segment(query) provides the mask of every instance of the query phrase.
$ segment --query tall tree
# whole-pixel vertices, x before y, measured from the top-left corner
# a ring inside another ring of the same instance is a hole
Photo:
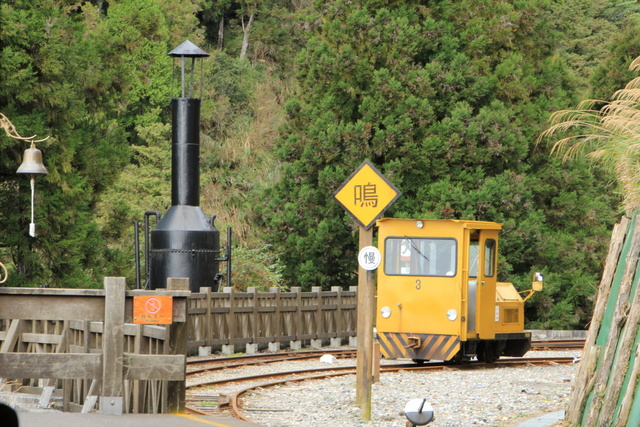
[[[38,182],[40,190],[37,202],[38,237],[30,240],[24,232],[27,223],[28,180],[18,180],[14,173],[19,163],[20,148],[15,141],[0,136],[0,148],[11,156],[2,156],[0,195],[4,206],[18,206],[17,210],[3,211],[6,220],[0,226],[0,246],[12,258],[14,271],[7,285],[22,285],[76,287],[99,286],[104,275],[121,274],[125,254],[108,245],[96,217],[96,207],[102,193],[112,185],[131,158],[130,144],[146,145],[141,135],[161,121],[161,114],[168,103],[171,76],[170,61],[166,53],[178,44],[174,40],[192,34],[195,26],[195,2],[181,2],[178,8],[170,2],[154,0],[110,2],[108,8],[101,2],[79,4],[63,0],[30,2],[19,0],[2,4],[0,43],[0,73],[3,77],[0,100],[3,110],[24,133],[53,134],[52,138],[42,147],[49,174]]]
[[[540,0],[520,2],[498,1],[431,2],[428,7],[419,2],[345,1],[315,3],[322,21],[298,59],[300,88],[297,98],[288,103],[289,124],[279,150],[283,163],[282,180],[268,192],[269,202],[262,214],[286,265],[284,276],[289,283],[305,286],[355,283],[356,253],[354,227],[330,196],[363,159],[370,159],[404,194],[387,214],[400,217],[458,218],[492,220],[504,223],[502,271],[522,287],[533,268],[547,267],[551,271],[562,266],[543,252],[549,240],[564,241],[563,249],[587,244],[601,251],[607,245],[601,231],[612,224],[614,199],[584,164],[563,165],[546,160],[546,154],[532,144],[550,110],[571,102],[571,82],[565,78],[566,70],[554,52],[558,37],[549,20],[550,2]],[[585,261],[558,276],[565,284],[582,275],[594,280],[595,266]],[[573,199],[588,203],[573,208],[570,217],[579,220],[574,224],[562,224],[563,210]]]
[[[0,74],[5,82],[0,90],[0,102],[6,115],[25,133],[51,134],[52,138],[42,146],[49,174],[39,181],[40,194],[37,203],[38,238],[29,238],[24,232],[27,222],[28,182],[17,181],[14,172],[18,163],[20,148],[15,142],[5,139],[3,145],[16,155],[4,157],[2,162],[3,198],[17,207],[2,225],[3,246],[9,248],[15,272],[9,279],[8,285],[85,286],[98,283],[99,278],[95,274],[105,269],[110,256],[90,215],[96,195],[111,183],[128,158],[124,129],[117,124],[118,107],[122,100],[121,87],[127,84],[126,78],[117,81],[108,79],[107,67],[104,61],[107,53],[100,35],[103,28],[98,10],[91,5],[73,6],[66,2],[35,2],[17,1],[10,4],[2,3],[2,20]]]

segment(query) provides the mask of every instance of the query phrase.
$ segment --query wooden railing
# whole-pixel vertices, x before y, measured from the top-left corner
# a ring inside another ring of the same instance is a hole
[[[105,278],[104,290],[0,288],[0,376],[4,381],[2,387],[3,391],[41,391],[43,400],[57,390],[62,392],[64,410],[89,412],[97,403],[100,413],[115,414],[124,412],[145,413],[161,413],[181,410],[184,406],[184,389],[186,353],[186,302],[189,292],[172,290],[152,291],[125,291],[124,278]],[[133,301],[134,296],[160,296],[173,297],[173,325],[165,326],[132,325]],[[185,279],[171,279],[182,289],[189,289]]]
[[[187,279],[169,279],[169,290],[143,291],[125,291],[124,278],[105,278],[105,290],[18,288],[0,288],[0,365],[1,391],[24,391],[41,394],[41,404],[46,405],[52,395],[62,395],[63,410],[88,412],[97,407],[101,413],[162,413],[179,411],[184,407],[186,354],[199,353],[200,349],[253,352],[263,348],[278,350],[281,346],[296,349],[307,343],[317,347],[327,343],[338,346],[344,339],[356,336],[356,288],[344,291],[339,286],[327,291],[316,288],[304,293],[298,287],[287,293],[274,288],[267,292],[259,292],[250,288],[248,292],[234,292],[228,287],[222,292],[212,292],[207,287],[196,293],[178,289],[188,289]],[[134,296],[173,296],[173,324],[159,326],[132,324]]]
[[[211,292],[209,288],[201,288],[199,293],[193,293],[189,299],[188,316],[189,340],[187,344],[190,352],[200,347],[212,347],[215,351],[227,345],[241,351],[250,348],[255,349],[265,347],[267,343],[287,347],[292,344],[315,340],[321,341],[340,340],[356,335],[356,288],[352,287],[349,291],[343,291],[341,287],[332,287],[331,291],[322,291],[320,287],[314,287],[311,292],[302,292],[300,287],[295,287],[289,292],[283,292],[277,288],[271,288],[269,292],[258,292],[253,288],[249,288],[247,292],[233,292],[231,288],[224,288],[223,292]]]

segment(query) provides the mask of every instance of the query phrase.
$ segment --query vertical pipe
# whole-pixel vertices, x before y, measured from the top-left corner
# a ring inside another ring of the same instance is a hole
[[[192,97],[193,87],[194,74],[195,66],[195,57],[193,57],[192,60],[192,64],[189,87],[189,97]]]
[[[172,206],[180,205],[199,206],[199,146],[200,100],[196,98],[173,98],[172,103],[172,118],[173,122],[172,131]]]
[[[232,246],[231,241],[232,243],[232,228],[228,226],[227,231],[227,280],[226,278],[227,283],[227,287],[231,287],[232,279],[231,281],[232,265],[232,249],[231,251]]]
[[[156,211],[147,211],[144,215],[144,222],[145,260],[145,289],[149,288],[150,282],[151,271],[150,252],[150,246],[149,239],[150,235],[149,222],[149,216],[156,216],[157,223],[160,220],[161,216],[160,212]]]
[[[135,258],[136,280],[136,284],[135,289],[140,289],[141,275],[140,257],[139,236],[139,221],[135,220],[134,223],[134,250]]]
[[[185,88],[184,75],[185,67],[184,56],[181,56],[181,97],[184,98],[185,96]]]

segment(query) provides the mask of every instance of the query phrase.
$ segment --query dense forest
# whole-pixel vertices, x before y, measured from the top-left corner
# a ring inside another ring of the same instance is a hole
[[[15,174],[27,143],[0,134],[0,258],[10,271],[6,286],[100,287],[104,276],[126,276],[132,285],[135,272],[133,223],[149,210],[166,211],[170,204],[170,99],[179,95],[173,59],[166,54],[187,39],[211,54],[203,62],[201,130],[201,207],[209,214],[216,214],[219,228],[233,227],[234,288],[356,285],[357,226],[330,196],[364,159],[372,162],[404,194],[385,215],[399,217],[479,219],[503,223],[499,278],[526,290],[532,271],[545,271],[547,287],[527,304],[528,328],[581,328],[587,325],[613,225],[623,213],[620,191],[611,173],[583,158],[567,160],[551,155],[549,146],[535,142],[554,111],[570,108],[586,97],[606,100],[635,75],[627,67],[640,53],[640,2],[623,0],[463,0],[459,1],[283,0],[0,0],[0,110],[23,136],[52,137],[38,145],[49,173],[36,179],[35,219],[38,236],[29,237],[30,197],[29,177]]]

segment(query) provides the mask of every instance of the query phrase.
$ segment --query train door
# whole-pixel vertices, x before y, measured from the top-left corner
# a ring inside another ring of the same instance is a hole
[[[497,230],[470,230],[466,238],[468,242],[467,313],[467,329],[468,335],[475,336],[482,339],[493,339],[495,335],[496,264],[497,248]]]
[[[480,339],[495,339],[496,293],[497,271],[496,266],[497,262],[498,230],[480,230],[478,234],[477,245],[478,259],[477,257],[476,298],[476,329]]]

